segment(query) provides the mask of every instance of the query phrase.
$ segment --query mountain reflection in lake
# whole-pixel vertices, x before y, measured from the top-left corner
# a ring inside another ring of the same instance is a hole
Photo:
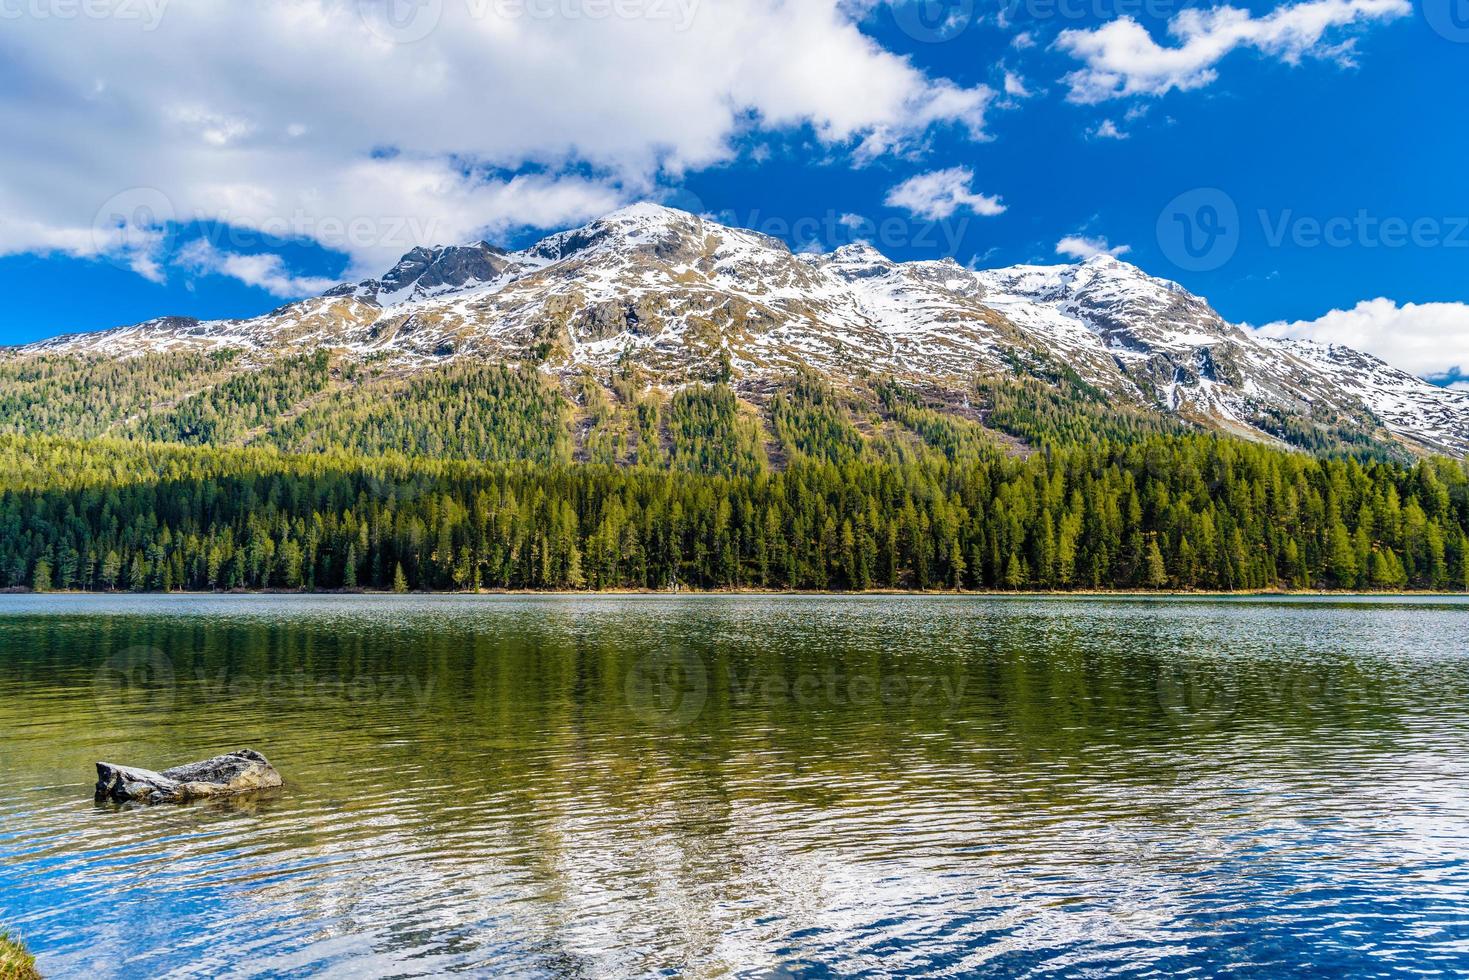
[[[621,976],[1224,974],[1268,976],[1469,971],[1469,603],[1456,600],[1194,600],[871,597],[361,597],[0,597],[0,925],[24,936],[48,976],[261,974]],[[92,763],[101,759],[158,768],[248,746],[265,752],[289,784],[266,796],[172,808],[120,808],[91,802]]]

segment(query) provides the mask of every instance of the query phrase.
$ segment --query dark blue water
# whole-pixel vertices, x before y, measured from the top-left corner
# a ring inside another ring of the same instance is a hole
[[[22,935],[49,976],[389,975],[636,976],[1469,976],[1469,602],[1446,600],[1196,600],[900,598],[52,598],[0,597],[0,926]],[[249,745],[265,752],[287,775],[284,791],[231,803],[160,809],[101,807],[90,800],[91,764],[101,758],[158,768]]]

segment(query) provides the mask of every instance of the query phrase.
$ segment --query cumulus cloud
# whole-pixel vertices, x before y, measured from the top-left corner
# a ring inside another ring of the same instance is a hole
[[[1111,118],[1104,120],[1090,132],[1092,136],[1099,139],[1124,140],[1130,138],[1130,134],[1121,130]]]
[[[0,40],[6,83],[0,95],[0,254],[30,252],[119,257],[143,272],[158,274],[164,219],[214,221],[262,231],[287,226],[350,257],[353,273],[381,273],[408,245],[468,239],[507,228],[564,226],[653,193],[687,173],[732,159],[751,133],[808,128],[828,147],[874,156],[919,146],[931,127],[946,126],[980,139],[995,91],[930,76],[861,32],[845,0],[705,0],[641,5],[642,16],[589,16],[550,18],[526,13],[534,7],[480,1],[418,4],[432,19],[405,25],[377,16],[374,0],[303,0],[266,4],[194,0],[167,6],[156,25],[123,18],[9,20]],[[105,203],[129,190],[166,203],[150,211],[154,220],[97,218]],[[410,222],[418,222],[428,237],[414,241]]]
[[[268,253],[240,254],[221,250],[206,239],[196,239],[184,246],[179,253],[177,263],[193,274],[212,274],[226,276],[283,298],[292,298],[319,293],[335,284],[335,280],[291,275],[280,256]]]
[[[1171,46],[1160,45],[1137,20],[1125,16],[1093,29],[1070,29],[1058,35],[1056,46],[1084,62],[1084,67],[1065,76],[1071,101],[1089,104],[1126,96],[1161,95],[1173,90],[1198,89],[1216,80],[1218,64],[1235,49],[1247,48],[1294,64],[1307,55],[1333,58],[1349,64],[1353,43],[1326,44],[1326,35],[1335,29],[1372,21],[1386,21],[1409,15],[1413,10],[1408,0],[1311,0],[1281,7],[1259,18],[1246,10],[1230,6],[1183,10],[1170,20],[1166,31],[1177,43]]]
[[[1341,344],[1376,355],[1394,366],[1426,378],[1460,376],[1469,371],[1469,304],[1451,303],[1399,304],[1385,297],[1363,302],[1348,310],[1334,310],[1315,320],[1271,323],[1257,329],[1265,336]]]
[[[998,197],[977,193],[973,189],[974,174],[970,168],[956,167],[918,175],[892,188],[886,198],[886,204],[891,207],[904,209],[916,216],[931,220],[947,219],[961,210],[968,210],[980,216],[996,216],[1007,210]]]
[[[1084,260],[1100,255],[1116,257],[1129,253],[1131,249],[1129,245],[1111,246],[1104,237],[1091,237],[1080,235],[1064,236],[1056,245],[1055,250],[1058,255]]]

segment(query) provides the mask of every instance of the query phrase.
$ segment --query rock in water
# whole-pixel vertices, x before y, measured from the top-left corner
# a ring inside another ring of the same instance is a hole
[[[280,774],[261,753],[246,749],[201,762],[181,766],[159,772],[104,763],[97,763],[98,780],[96,787],[96,799],[118,802],[139,801],[152,804],[184,802],[197,799],[228,796],[279,787],[283,784]]]

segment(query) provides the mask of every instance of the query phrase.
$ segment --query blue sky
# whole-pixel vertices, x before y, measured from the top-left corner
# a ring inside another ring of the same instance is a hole
[[[1152,0],[781,0],[298,0],[269,7],[207,0],[105,0],[94,16],[68,15],[62,0],[28,0],[8,6],[0,55],[0,253],[0,344],[113,326],[169,312],[203,318],[257,314],[338,279],[382,272],[408,245],[484,238],[514,246],[634,200],[653,198],[783,236],[795,247],[827,249],[863,237],[896,259],[951,257],[964,264],[1058,263],[1103,248],[1210,298],[1227,318],[1280,333],[1353,343],[1422,375],[1450,381],[1469,371],[1469,109],[1469,13],[1463,0],[1307,0],[1234,6]]]

